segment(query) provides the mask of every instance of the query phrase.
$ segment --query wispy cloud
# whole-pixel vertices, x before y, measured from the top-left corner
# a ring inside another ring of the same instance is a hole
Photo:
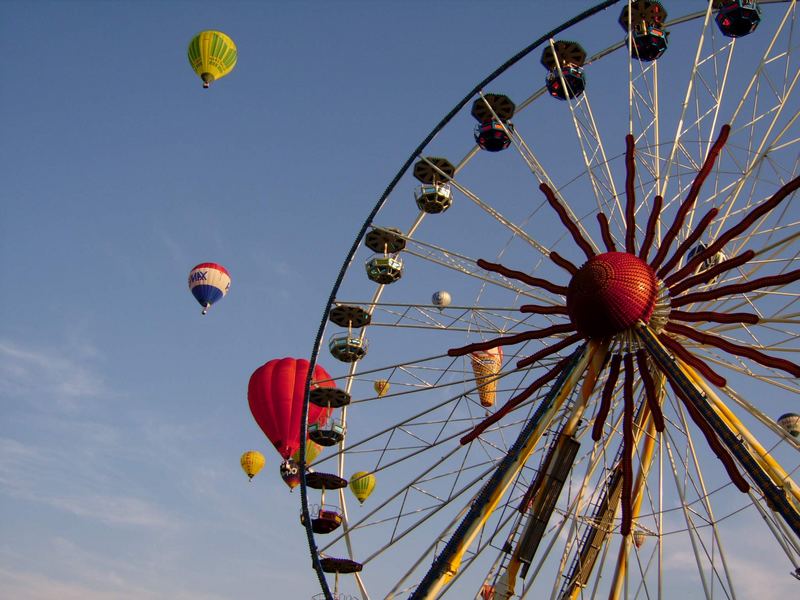
[[[185,249],[170,232],[167,231],[161,223],[154,224],[154,233],[156,237],[165,248],[173,263],[179,265],[186,265],[190,260],[188,254]]]
[[[111,598],[118,600],[142,600],[175,599],[220,600],[219,596],[195,589],[185,582],[179,583],[165,580],[153,566],[133,563],[128,559],[88,551],[79,545],[65,538],[55,537],[47,540],[51,560],[59,565],[60,569],[53,570],[50,561],[41,563],[43,569],[37,570],[35,563],[20,569],[0,567],[0,597],[18,600],[104,600]],[[18,563],[22,557],[5,554],[3,562]],[[144,572],[149,573],[146,578],[141,577]]]
[[[30,478],[28,473],[43,473],[47,461],[40,450],[32,446],[24,444],[16,440],[5,438],[0,438],[0,490],[9,495],[20,496],[29,486]]]
[[[178,521],[152,502],[130,495],[114,495],[98,493],[91,489],[92,482],[80,477],[82,483],[70,485],[69,477],[64,479],[54,487],[54,479],[51,475],[64,470],[64,457],[54,451],[27,445],[9,438],[0,438],[0,494],[44,505],[104,525],[151,528],[161,530],[178,527]]]
[[[767,527],[755,511],[751,509],[737,515],[735,523],[727,522],[720,533],[729,573],[738,597],[755,598],[762,600],[781,600],[787,597],[795,597],[797,581],[790,573],[791,565],[786,556],[782,553],[778,544],[769,534]],[[665,537],[664,551],[666,568],[676,582],[684,581],[683,586],[691,583],[700,594],[702,590],[698,574],[698,564],[687,535]],[[709,585],[719,588],[719,580],[727,580],[716,541],[712,539],[713,531],[707,527],[700,530],[703,545],[698,548],[704,572]],[[713,552],[716,574],[712,574],[706,551]],[[746,539],[748,543],[739,543]]]
[[[82,399],[93,398],[108,394],[109,390],[100,376],[85,364],[74,359],[68,351],[50,348],[44,349],[26,347],[7,339],[0,339],[0,386],[3,396],[11,398],[37,399],[38,402],[49,399],[62,410],[75,410]],[[84,358],[87,353],[87,348],[81,348],[79,355]]]
[[[91,494],[87,495],[61,496],[46,498],[45,502],[53,507],[80,517],[97,521],[104,524],[164,529],[176,526],[176,522],[155,505],[139,498],[124,496]]]
[[[0,595],[7,598],[14,598],[18,600],[50,600],[56,598],[63,600],[104,600],[112,596],[121,600],[143,598],[138,590],[120,590],[117,585],[111,590],[107,586],[89,585],[79,582],[54,578],[45,574],[28,571],[22,571],[0,568]]]

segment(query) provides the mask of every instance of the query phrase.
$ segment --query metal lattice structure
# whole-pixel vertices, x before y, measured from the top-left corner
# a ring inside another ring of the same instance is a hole
[[[741,571],[743,529],[761,556],[748,558],[787,590],[800,572],[800,444],[776,419],[796,409],[800,391],[800,268],[800,101],[800,50],[796,2],[709,2],[705,8],[682,16],[669,2],[604,2],[544,36],[495,71],[453,109],[413,153],[369,214],[336,280],[311,359],[324,362],[336,386],[351,401],[332,406],[343,436],[307,468],[348,480],[356,472],[375,475],[376,485],[362,507],[343,486],[326,492],[342,522],[313,531],[309,507],[323,502],[303,479],[301,496],[314,567],[325,598],[586,598],[741,597],[747,586]],[[471,143],[477,104],[481,121],[501,128],[511,144],[488,152]],[[638,31],[658,39],[635,40],[635,14],[667,14],[668,19],[646,21]],[[509,90],[529,89],[527,97],[508,98],[502,115],[495,114],[496,99]],[[382,277],[365,274],[363,264],[378,252]],[[448,305],[431,303],[436,289],[448,292]],[[639,53],[650,41],[659,45],[650,57]],[[580,40],[591,26],[593,44]],[[542,76],[531,89],[531,72]]]

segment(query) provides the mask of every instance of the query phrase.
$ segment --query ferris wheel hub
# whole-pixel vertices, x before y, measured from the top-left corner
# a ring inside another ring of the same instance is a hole
[[[567,295],[567,308],[571,321],[579,332],[589,338],[600,338],[612,336],[627,330],[640,320],[648,322],[655,308],[658,292],[658,282],[655,272],[646,262],[634,255],[623,252],[608,252],[590,258],[578,271],[570,282]]]

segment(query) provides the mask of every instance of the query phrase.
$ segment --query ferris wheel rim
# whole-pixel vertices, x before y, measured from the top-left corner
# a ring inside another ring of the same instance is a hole
[[[392,181],[368,216],[349,253],[345,260],[329,299],[312,353],[312,365],[316,363],[326,327],[328,310],[337,302],[336,297],[344,276],[366,232],[371,225],[374,218],[380,210],[401,178],[434,137],[453,117],[460,110],[487,84],[518,61],[523,56],[528,54],[567,27],[576,24],[576,20],[572,19],[559,28],[550,32],[539,41],[526,48],[525,54],[520,53],[489,77],[483,81],[461,102],[456,107],[431,133],[421,145],[417,148]],[[318,566],[318,556],[316,544],[313,540],[313,534],[306,518],[306,527],[315,570]],[[609,2],[605,2],[579,15],[586,18],[602,9],[617,3],[623,0],[616,0]],[[301,435],[305,434],[305,415],[308,405],[308,391],[310,383],[310,376],[306,386],[306,400],[304,404],[304,417],[301,422],[303,429]],[[305,512],[307,506],[305,480],[304,475],[301,484],[301,498]],[[317,573],[323,586],[323,591],[328,595],[327,580],[319,569]],[[781,2],[785,0],[772,0],[764,3]]]

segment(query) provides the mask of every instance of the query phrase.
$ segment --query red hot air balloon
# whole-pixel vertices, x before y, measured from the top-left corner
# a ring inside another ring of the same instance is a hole
[[[248,387],[248,400],[251,411],[257,423],[284,460],[289,459],[300,447],[300,428],[305,386],[309,365],[307,359],[283,358],[269,361],[257,369],[251,376]],[[318,423],[322,425],[327,421],[330,409],[309,404],[308,424]],[[326,381],[332,377],[318,364],[314,371],[314,381],[325,381],[319,387],[336,387],[332,381]]]

